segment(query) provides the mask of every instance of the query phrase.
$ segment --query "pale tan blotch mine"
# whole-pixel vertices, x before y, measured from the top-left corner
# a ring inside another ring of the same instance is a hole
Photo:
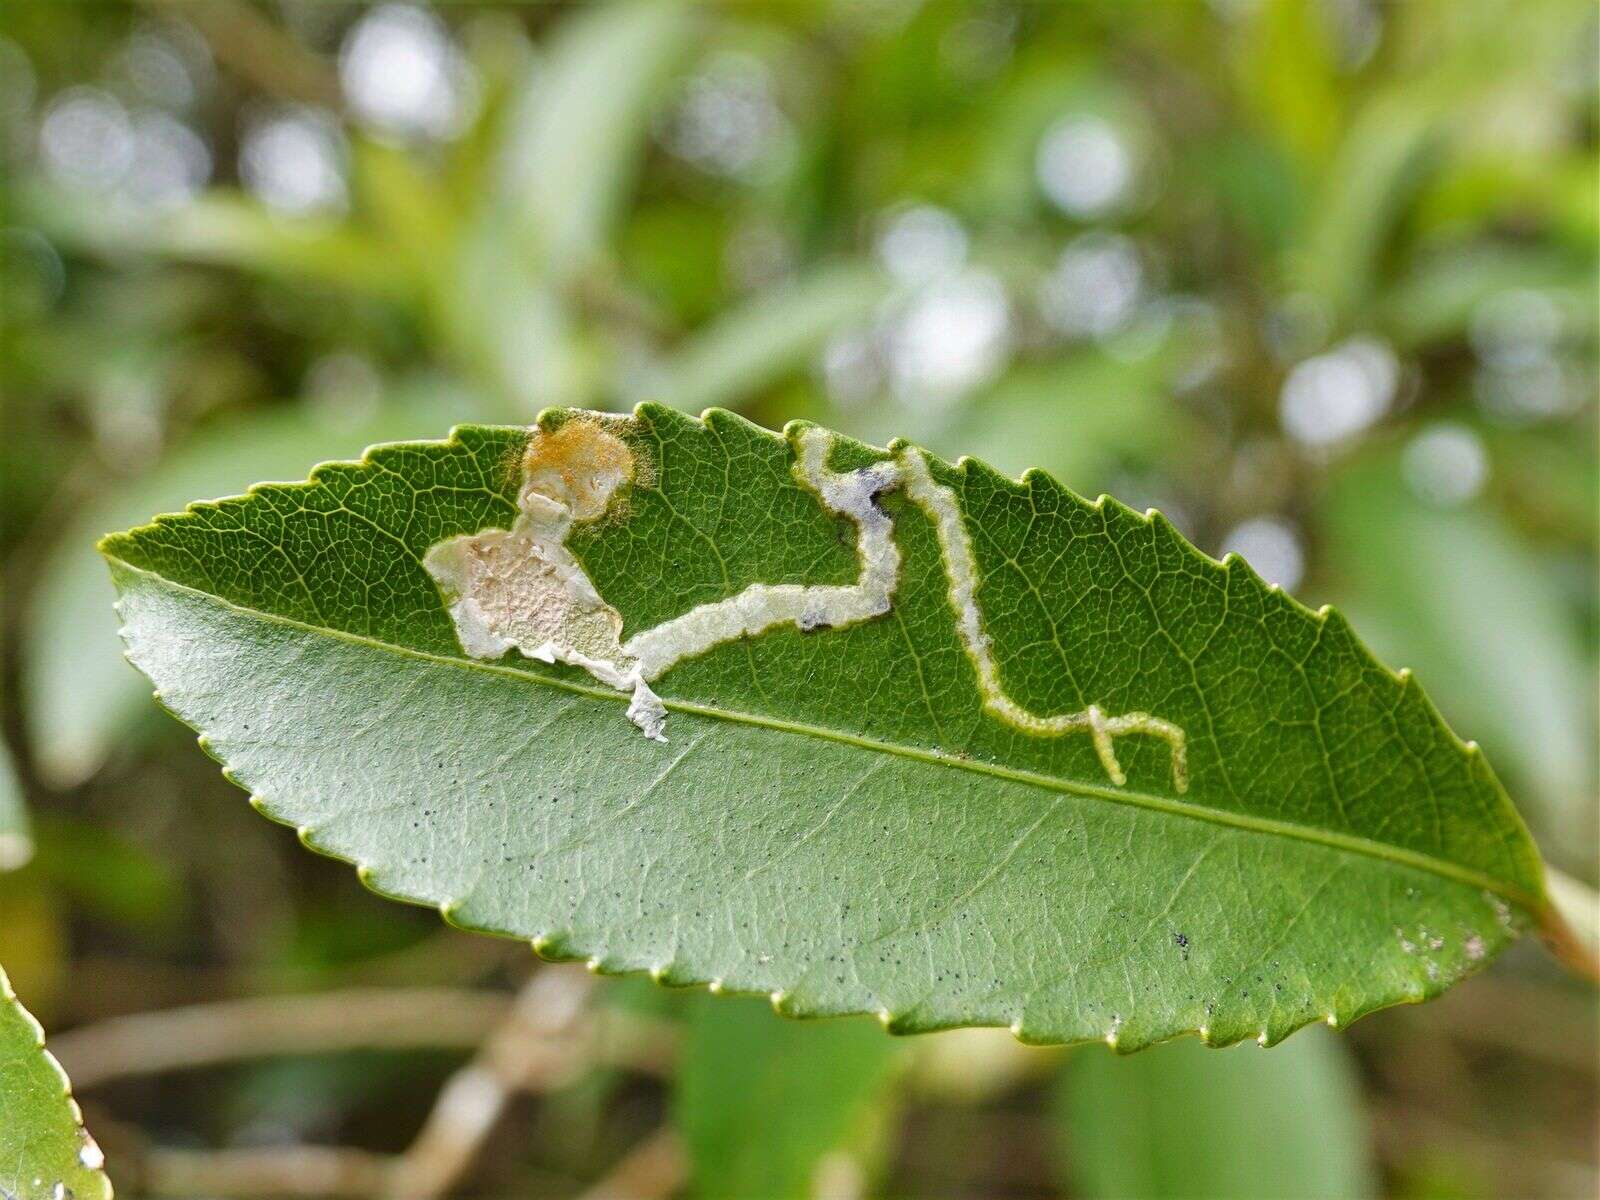
[[[497,659],[513,648],[533,660],[579,666],[609,686],[634,693],[627,714],[649,737],[664,741],[665,710],[620,645],[622,622],[616,610],[604,602],[564,542],[574,521],[601,517],[617,489],[634,477],[634,458],[626,442],[597,417],[570,420],[553,431],[535,430],[523,458],[523,483],[518,496],[519,515],[509,531],[494,529],[444,540],[428,550],[423,564],[444,593],[462,649],[474,658]]]
[[[1093,704],[1083,711],[1044,717],[1029,712],[1006,695],[976,600],[977,568],[956,495],[934,481],[921,451],[907,447],[891,458],[848,473],[827,467],[834,435],[812,426],[795,433],[794,476],[831,513],[848,518],[857,526],[858,579],[850,585],[753,584],[732,597],[703,605],[621,642],[621,617],[599,594],[564,542],[573,523],[602,517],[620,486],[635,479],[638,466],[626,442],[607,425],[621,418],[587,417],[570,420],[554,431],[535,430],[524,457],[518,517],[511,530],[491,530],[441,541],[426,554],[423,564],[442,588],[464,652],[476,658],[497,659],[513,648],[533,659],[579,666],[607,685],[633,694],[627,715],[650,737],[664,742],[665,707],[648,685],[678,663],[732,640],[788,625],[806,632],[869,621],[891,610],[902,558],[893,536],[893,519],[875,503],[880,494],[899,489],[932,521],[939,543],[958,635],[975,671],[985,707],[997,719],[1035,737],[1087,731],[1108,777],[1119,786],[1127,781],[1113,748],[1113,738],[1131,734],[1156,735],[1171,747],[1174,784],[1179,793],[1187,789],[1186,742],[1181,726],[1143,712],[1110,716]]]

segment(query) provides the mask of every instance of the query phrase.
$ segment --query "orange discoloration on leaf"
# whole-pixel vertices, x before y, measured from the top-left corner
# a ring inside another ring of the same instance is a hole
[[[626,441],[604,421],[585,417],[567,420],[553,429],[536,428],[523,453],[524,487],[566,505],[576,521],[600,517],[613,493],[624,483],[633,482],[636,472],[635,454]]]

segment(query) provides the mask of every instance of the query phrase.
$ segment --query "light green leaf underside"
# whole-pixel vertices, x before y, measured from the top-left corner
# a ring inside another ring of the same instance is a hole
[[[459,925],[533,939],[543,953],[769,995],[792,1014],[878,1013],[896,1031],[998,1023],[1040,1042],[1108,1038],[1124,1049],[1196,1029],[1213,1042],[1282,1037],[1309,1020],[1345,1021],[1385,1004],[1428,997],[1489,958],[1544,901],[1538,855],[1485,762],[1449,732],[1413,683],[1378,666],[1335,613],[1310,614],[1242,566],[1206,560],[1160,519],[1081,500],[1041,474],[1010,482],[976,463],[926,460],[932,482],[954,499],[978,580],[974,598],[1006,701],[1027,715],[1147,713],[1184,732],[1188,789],[1180,791],[1168,741],[1137,733],[1115,739],[1120,786],[1084,731],[1042,737],[994,715],[952,605],[946,534],[897,486],[878,497],[902,561],[888,613],[839,628],[774,627],[680,662],[651,682],[667,705],[666,745],[646,739],[622,716],[627,697],[573,667],[548,667],[512,652],[497,663],[468,658],[422,557],[445,539],[513,524],[526,430],[464,426],[449,441],[375,448],[362,463],[325,465],[305,485],[272,485],[107,539],[130,656],[266,814],[297,826],[310,846],[355,862],[374,889],[441,907]],[[622,426],[637,470],[600,520],[577,523],[566,543],[601,596],[620,612],[625,639],[758,584],[850,585],[859,577],[857,523],[828,513],[795,472],[794,444],[723,412],[698,420],[648,405]],[[835,473],[886,461],[887,453],[837,438],[826,461]]]
[[[1191,1042],[1178,1042],[1125,1061],[1092,1047],[1072,1053],[1057,1086],[1058,1136],[1070,1195],[1088,1200],[1136,1197],[1144,1200],[1352,1200],[1379,1195],[1359,1086],[1347,1048],[1330,1033],[1315,1030],[1266,1056],[1246,1046],[1210,1055]]]
[[[62,1200],[63,1196],[84,1200],[109,1200],[112,1188],[102,1169],[102,1153],[83,1128],[81,1115],[64,1072],[45,1048],[43,1031],[14,994],[4,970],[0,968],[0,1194],[17,1200]]]

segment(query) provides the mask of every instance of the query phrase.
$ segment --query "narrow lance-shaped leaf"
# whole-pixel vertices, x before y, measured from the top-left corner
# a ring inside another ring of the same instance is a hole
[[[0,1195],[16,1200],[109,1200],[112,1188],[103,1170],[104,1156],[82,1125],[82,1116],[63,1070],[45,1048],[41,1027],[20,1003],[5,973],[0,968]]]
[[[512,113],[500,161],[501,178],[493,200],[517,215],[534,247],[553,274],[563,277],[597,251],[646,150],[650,113],[673,69],[690,44],[694,15],[681,0],[623,0],[576,11],[553,30],[545,61],[531,75]]]
[[[736,309],[696,333],[666,361],[657,376],[649,380],[650,396],[680,409],[696,410],[754,395],[812,359],[820,346],[838,330],[865,319],[891,292],[890,282],[876,269],[846,264],[826,266],[809,276],[777,288]]]
[[[769,996],[787,1014],[875,1012],[896,1032],[996,1023],[1038,1042],[1101,1038],[1127,1049],[1193,1029],[1212,1041],[1276,1040],[1313,1019],[1339,1024],[1379,1006],[1431,996],[1484,962],[1547,906],[1537,851],[1480,753],[1451,734],[1410,677],[1380,667],[1335,612],[1311,613],[1233,560],[1218,564],[1195,551],[1160,516],[1083,500],[1037,472],[1016,483],[971,460],[952,466],[901,442],[881,451],[799,423],[777,436],[716,410],[697,420],[657,405],[624,418],[551,411],[536,429],[461,427],[449,441],[375,447],[362,462],[324,465],[303,485],[268,485],[107,539],[130,656],[266,814],[297,827],[309,846],[352,861],[375,890],[437,906],[458,925],[530,938],[543,954]]]

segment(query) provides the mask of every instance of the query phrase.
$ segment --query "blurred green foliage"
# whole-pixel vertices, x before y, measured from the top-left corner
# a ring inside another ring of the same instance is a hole
[[[1351,1067],[1330,1033],[1314,1028],[1273,1055],[1253,1054],[1247,1046],[1211,1055],[1194,1042],[1179,1041],[1122,1063],[1089,1048],[1074,1056],[1061,1078],[1056,1096],[1070,1187],[1088,1197],[1161,1196],[1226,1196],[1241,1200],[1275,1200],[1287,1196],[1341,1200],[1375,1194]]]
[[[18,783],[0,767],[0,848],[23,834],[13,791],[33,807],[34,863],[0,878],[0,958],[49,1025],[245,991],[330,986],[365,972],[392,981],[502,984],[527,964],[362,896],[341,868],[310,860],[250,815],[118,661],[92,536],[197,494],[230,492],[381,439],[438,434],[454,419],[527,420],[544,404],[731,406],[770,426],[801,416],[877,441],[897,434],[1164,510],[1204,549],[1236,549],[1304,599],[1344,604],[1390,662],[1410,664],[1458,730],[1483,742],[1552,862],[1595,882],[1597,569],[1597,16],[1581,0],[1227,0],[1039,5],[998,0],[402,7],[314,2],[67,5],[25,0],[0,7],[0,551],[5,555],[4,728]],[[913,1195],[1101,1193],[1097,1178],[1173,1195],[1156,1157],[1195,1131],[1125,1145],[1124,1177],[1096,1173],[1073,1129],[1134,1096],[1260,1088],[1259,1106],[1312,1094],[1379,1165],[1389,1195],[1592,1195],[1596,1074],[1592,1046],[1593,993],[1574,997],[1531,949],[1439,1005],[1438,1033],[1388,1013],[1311,1052],[1273,1051],[1277,1082],[1178,1050],[1071,1071],[1063,1090],[1097,1088],[1055,1114],[1036,1078],[1058,1060],[983,1051],[975,1091],[889,1082],[873,1120],[772,1133],[811,1155],[847,1154],[869,1191]],[[770,1094],[819,1088],[810,1109],[832,1122],[874,1076],[865,1057],[828,1070],[827,1033],[668,1000],[664,1015],[691,1030],[676,1103],[638,1079],[576,1085],[486,1176],[502,1189],[572,1191],[622,1154],[642,1112],[666,1112],[759,1163],[763,1122],[681,1107],[746,1074]],[[405,1075],[345,1064],[283,1077],[255,1067],[109,1089],[89,1102],[162,1138],[350,1140],[396,1150],[423,1115]],[[1535,1061],[1509,1031],[1532,1022],[1554,1051]],[[705,1062],[693,1048],[721,1020],[737,1025]]]

